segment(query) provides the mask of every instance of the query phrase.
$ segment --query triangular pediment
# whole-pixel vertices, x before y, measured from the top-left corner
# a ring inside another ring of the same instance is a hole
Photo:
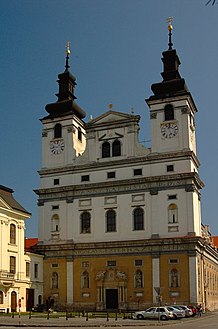
[[[8,209],[12,209],[11,208],[6,201],[5,203],[5,199],[4,201],[0,196],[0,208]]]
[[[128,114],[111,110],[110,110],[105,113],[97,117],[91,121],[91,124],[104,124],[114,122],[123,121],[127,121],[135,119],[135,115]]]

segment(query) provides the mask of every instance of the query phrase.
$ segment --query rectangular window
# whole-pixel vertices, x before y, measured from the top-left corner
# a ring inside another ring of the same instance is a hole
[[[134,176],[142,175],[142,169],[140,168],[138,169],[134,169]]]
[[[81,266],[84,268],[90,267],[89,266],[89,262],[87,261],[83,261],[85,262],[82,262]]]
[[[34,278],[38,278],[38,273],[39,275],[38,270],[38,265],[36,262],[34,265]]]
[[[116,265],[116,261],[112,260],[108,261],[107,262],[107,266],[110,267],[115,267]]]
[[[52,210],[55,210],[59,209],[59,205],[53,205],[52,208]]]
[[[178,264],[179,262],[177,258],[173,258],[175,259],[169,259],[169,263],[172,264]]]
[[[30,263],[28,262],[26,262],[26,277],[30,277]]]
[[[115,178],[115,172],[108,172],[107,174],[107,178],[110,179],[111,178]]]
[[[142,260],[135,260],[135,266],[142,266]]]
[[[173,172],[174,170],[174,165],[167,165],[167,172]]]
[[[15,274],[16,272],[16,257],[12,256],[10,256],[10,273]]]
[[[170,200],[177,199],[177,195],[168,195],[168,200]]]
[[[87,181],[89,181],[89,175],[83,175],[82,177],[81,175],[81,180],[82,182]]]
[[[59,185],[60,181],[59,179],[54,179],[54,185]]]
[[[51,266],[53,268],[58,268],[60,266],[56,263],[52,263]]]

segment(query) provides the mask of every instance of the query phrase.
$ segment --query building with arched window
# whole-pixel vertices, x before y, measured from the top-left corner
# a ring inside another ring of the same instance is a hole
[[[35,306],[38,302],[38,296],[43,294],[43,280],[42,275],[43,265],[43,256],[32,253],[25,249],[24,242],[25,221],[32,215],[24,209],[13,197],[13,190],[4,186],[0,185],[0,241],[1,245],[0,252],[0,308],[1,312],[14,311],[18,311],[19,298],[21,302],[20,310],[25,311]],[[32,268],[34,263],[37,263],[40,269],[40,277],[39,275],[36,281],[32,274]]]
[[[44,255],[44,301],[51,297],[56,305],[64,305],[83,310],[87,307],[94,310],[119,309],[125,310],[143,308],[157,303],[159,290],[163,303],[200,304],[210,309],[218,308],[218,254],[212,243],[209,231],[201,222],[201,190],[204,186],[199,174],[199,162],[196,147],[195,117],[198,111],[192,96],[179,72],[180,61],[175,49],[170,48],[162,53],[163,64],[162,81],[151,85],[152,94],[146,101],[150,119],[151,143],[146,147],[139,142],[140,116],[132,113],[127,109],[125,113],[114,110],[112,106],[105,112],[89,121],[85,122],[86,113],[75,101],[74,88],[76,84],[74,76],[67,69],[58,76],[59,89],[57,102],[46,105],[46,116],[41,119],[42,127],[42,166],[40,172],[40,188],[35,191],[38,196],[39,218],[39,243],[36,249]]]

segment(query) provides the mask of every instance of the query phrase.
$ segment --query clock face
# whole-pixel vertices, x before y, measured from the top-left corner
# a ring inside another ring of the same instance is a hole
[[[176,136],[178,132],[178,127],[176,123],[165,123],[167,124],[162,124],[161,127],[161,133],[164,138],[171,138]]]
[[[57,140],[55,140],[50,142],[50,149],[53,154],[60,154],[64,149],[64,143],[63,139],[59,140],[61,139]]]

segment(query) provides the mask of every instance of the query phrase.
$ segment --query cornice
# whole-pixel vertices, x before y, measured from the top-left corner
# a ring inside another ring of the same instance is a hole
[[[47,258],[54,256],[62,258],[62,257],[71,256],[73,260],[73,258],[80,257],[91,257],[95,256],[97,257],[109,255],[123,255],[121,256],[130,255],[134,255],[138,254],[143,255],[149,255],[153,257],[160,256],[161,254],[172,253],[182,253],[186,252],[191,257],[199,253],[201,246],[201,237],[193,237],[185,236],[187,237],[152,239],[137,240],[123,241],[105,242],[87,243],[73,243],[45,244],[36,246],[36,251],[45,254]],[[216,251],[216,258],[218,262],[218,253]]]
[[[43,205],[45,201],[64,200],[69,203],[73,202],[74,199],[78,198],[111,195],[127,194],[128,193],[149,192],[153,195],[158,194],[158,191],[164,190],[175,189],[184,189],[188,192],[199,191],[204,185],[195,171],[191,173],[183,173],[167,175],[146,177],[106,182],[105,181],[101,182],[95,183],[72,185],[48,188],[43,189],[35,190],[35,193],[39,196],[39,200],[38,205]]]
[[[46,169],[48,168],[43,168],[40,170],[38,172],[41,177],[45,175],[62,174],[68,174],[85,171],[92,171],[93,169],[100,170],[103,168],[110,167],[111,169],[114,167],[118,167],[122,166],[123,167],[128,166],[134,164],[135,166],[140,165],[150,165],[154,164],[158,162],[175,161],[179,161],[183,158],[191,159],[195,164],[197,168],[200,166],[200,163],[193,151],[185,150],[187,151],[182,151],[163,153],[151,153],[145,156],[127,158],[118,160],[112,160],[111,157],[109,161],[99,162],[88,162],[85,164],[65,166],[61,167],[52,168]]]

